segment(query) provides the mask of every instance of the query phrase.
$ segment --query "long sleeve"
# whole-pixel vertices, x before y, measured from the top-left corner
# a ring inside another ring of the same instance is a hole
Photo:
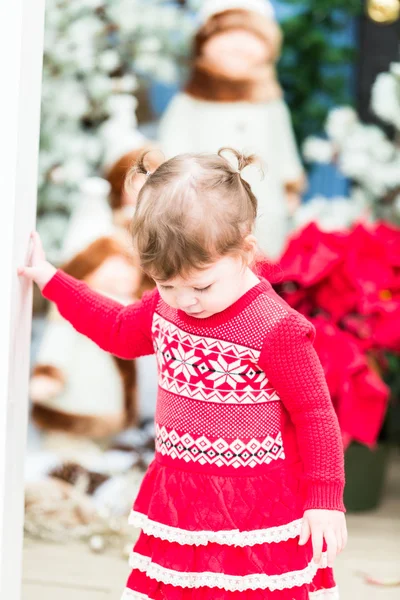
[[[288,412],[295,427],[299,451],[304,467],[304,482],[306,486],[306,500],[304,509],[318,509],[345,510],[343,503],[344,475],[344,464],[343,447],[337,418],[330,397],[323,370],[312,343],[315,335],[313,326],[303,317],[297,313],[290,313],[276,324],[271,334],[267,336],[260,358],[260,367],[264,370]]]
[[[84,284],[59,270],[42,291],[43,295],[56,304],[61,315],[70,322],[75,329],[89,338],[104,350],[124,359],[132,359],[140,356],[152,354],[154,352],[151,334],[152,317],[158,297],[158,291],[154,291],[143,295],[142,299],[128,306],[124,306],[97,293]]]

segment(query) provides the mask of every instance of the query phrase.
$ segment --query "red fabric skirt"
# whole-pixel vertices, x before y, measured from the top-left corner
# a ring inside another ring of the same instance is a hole
[[[257,476],[223,476],[176,468],[155,459],[145,477],[131,514],[131,523],[142,530],[130,556],[131,571],[122,600],[339,600],[332,571],[322,562],[320,566],[313,563],[311,542],[303,547],[298,544],[302,518],[301,467],[300,463],[273,469]]]

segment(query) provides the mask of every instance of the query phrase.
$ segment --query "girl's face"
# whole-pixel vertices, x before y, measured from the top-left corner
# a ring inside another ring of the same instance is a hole
[[[254,273],[245,265],[240,257],[225,256],[203,270],[194,271],[189,278],[177,277],[165,282],[156,282],[160,294],[163,300],[173,308],[181,310],[187,314],[200,319],[207,318],[226,309],[239,299],[246,292],[259,282]]]

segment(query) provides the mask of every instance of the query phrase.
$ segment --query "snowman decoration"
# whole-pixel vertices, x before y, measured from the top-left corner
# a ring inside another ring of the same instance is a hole
[[[185,152],[215,152],[222,147],[229,146],[241,151],[255,153],[261,161],[261,169],[249,168],[245,175],[258,200],[258,216],[255,233],[260,249],[271,259],[277,258],[282,252],[290,226],[290,217],[299,203],[305,183],[304,173],[294,137],[289,111],[276,75],[275,65],[279,57],[282,39],[281,31],[275,19],[272,6],[268,0],[206,0],[201,11],[201,24],[194,40],[192,71],[185,88],[173,98],[160,123],[159,141],[167,158]]]

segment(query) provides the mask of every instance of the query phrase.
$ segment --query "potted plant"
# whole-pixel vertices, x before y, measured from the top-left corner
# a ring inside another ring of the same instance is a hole
[[[294,308],[305,315],[314,324],[316,331],[315,348],[321,361],[341,428],[345,452],[347,483],[345,493],[345,502],[349,510],[367,510],[377,506],[381,496],[387,464],[389,431],[391,425],[390,396],[398,394],[399,379],[397,370],[400,352],[400,266],[394,247],[400,247],[400,230],[382,223],[368,226],[359,224],[346,231],[332,232],[323,231],[315,224],[310,224],[292,237],[278,265],[279,281],[274,285],[279,294]],[[270,278],[270,268],[264,263],[264,275]]]

